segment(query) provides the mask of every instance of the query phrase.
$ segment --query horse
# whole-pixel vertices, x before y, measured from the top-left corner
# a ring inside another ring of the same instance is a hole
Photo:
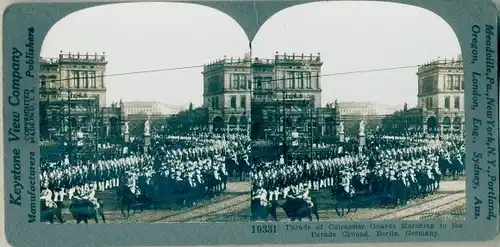
[[[460,174],[464,171],[464,167],[463,162],[459,159],[455,157],[451,162],[450,168],[450,172],[453,179],[453,180],[457,180]]]
[[[238,173],[239,173],[240,181],[244,181],[247,177],[249,175],[250,167],[250,163],[245,159],[241,158],[237,163]]]
[[[348,214],[352,211],[353,213],[357,212],[357,207],[354,202],[355,197],[355,193],[350,193],[345,191],[344,187],[340,186],[336,186],[331,188],[332,198],[335,202],[334,204],[334,208],[336,212],[339,217],[343,217]],[[347,212],[344,211],[347,209]],[[341,209],[341,211],[338,210]]]
[[[441,156],[438,159],[438,164],[440,171],[443,176],[446,176],[448,174],[450,176],[452,175],[451,168],[451,162],[447,159]]]
[[[222,191],[225,191],[227,189],[228,175],[227,171],[223,170],[224,169],[219,169],[218,174],[219,172],[220,180],[220,186]]]
[[[137,206],[140,206],[140,204],[137,197],[131,190],[127,185],[123,185],[119,187],[118,186],[117,191],[118,196],[120,199],[120,209],[124,217],[129,218],[130,216],[130,211],[132,208],[133,212],[133,216],[136,212]],[[139,207],[141,208],[141,212],[143,212],[143,207]],[[127,209],[127,213],[126,215],[124,209]]]
[[[274,221],[278,221],[277,216],[277,208],[278,206],[276,201],[266,202],[265,203],[261,201],[261,199],[256,198],[251,201],[251,221],[263,220],[268,221],[270,215],[272,217]]]
[[[280,205],[289,219],[292,221],[299,220],[297,221],[302,221],[303,218],[308,218],[310,222],[311,221],[313,220],[312,215],[314,214],[316,218],[317,221],[319,221],[318,205],[315,200],[311,200],[313,204],[311,208],[305,200],[298,198],[300,199],[288,199],[284,202],[286,203],[280,204]]]
[[[40,204],[41,202],[41,208],[40,206],[41,212],[41,222],[46,222],[47,220],[51,224],[55,223],[54,222],[54,216],[58,219],[60,223],[64,223],[65,222],[62,217],[62,212],[61,208],[62,206],[62,202],[56,202],[56,207],[51,208],[47,207],[47,204],[45,199],[41,199]]]
[[[410,185],[410,183],[407,177],[400,176],[394,180],[391,181],[390,189],[391,199],[391,203],[392,203],[394,207],[396,207],[401,204],[402,205],[406,205],[409,199]]]
[[[238,167],[238,163],[235,159],[227,157],[225,160],[225,166],[227,170],[229,178],[231,178],[231,179],[236,177],[236,174],[239,168]]]
[[[87,199],[74,199],[69,206],[69,210],[73,217],[74,217],[78,225],[82,221],[87,224],[89,219],[94,219],[96,224],[98,221],[98,215],[102,217],[103,223],[105,223],[105,218],[103,210],[103,204],[101,200],[98,200],[99,207],[94,206],[94,203]]]

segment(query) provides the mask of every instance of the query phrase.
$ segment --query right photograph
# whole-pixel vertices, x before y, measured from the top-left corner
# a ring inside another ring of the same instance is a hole
[[[417,34],[419,27],[403,18],[390,29],[381,23],[390,21],[380,17],[366,27],[354,22],[349,30],[345,26],[325,27],[325,32],[312,32],[306,27],[320,23],[308,20],[306,24],[290,21],[289,17],[312,6],[305,5],[286,10],[269,20],[259,33],[254,43],[250,73],[252,79],[250,136],[252,141],[251,160],[251,221],[423,220],[427,219],[458,220],[466,218],[464,114],[464,71],[458,40],[451,46],[439,41],[441,37],[435,35],[435,44]],[[444,40],[453,40],[453,31],[436,15],[433,32],[440,32]],[[410,15],[429,15],[428,11],[412,7],[387,4]],[[371,28],[378,29],[379,35],[372,41],[366,41]],[[396,40],[394,30],[402,31]],[[360,11],[368,15],[363,9],[369,4],[364,3]],[[349,42],[342,40],[342,36],[349,37]]]

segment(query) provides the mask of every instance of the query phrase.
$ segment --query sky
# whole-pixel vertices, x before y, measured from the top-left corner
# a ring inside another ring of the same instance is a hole
[[[273,58],[276,52],[291,54],[320,54],[323,62],[322,74],[327,74],[389,68],[422,64],[438,58],[456,58],[460,51],[458,40],[450,26],[436,14],[421,8],[399,4],[375,2],[323,2],[305,4],[289,8],[277,13],[264,23],[252,43],[254,57]],[[243,30],[232,18],[217,10],[208,7],[181,3],[120,3],[84,9],[69,15],[55,24],[45,38],[41,53],[41,57],[57,57],[60,52],[67,53],[106,53],[108,62],[106,74],[110,75],[119,73],[202,65],[225,57],[242,57],[249,51],[248,40]],[[387,106],[402,106],[406,102],[410,107],[417,104],[417,67],[396,70],[321,77],[323,103],[332,102],[337,98],[339,102],[356,101],[368,101]],[[106,77],[108,104],[119,101],[158,101],[173,105],[186,105],[190,102],[197,106],[202,105],[203,83],[202,68]]]

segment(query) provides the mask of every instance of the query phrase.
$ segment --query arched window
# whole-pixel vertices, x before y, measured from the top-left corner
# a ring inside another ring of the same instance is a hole
[[[460,108],[460,97],[458,96],[457,95],[454,99],[454,108],[458,108],[456,109]]]
[[[447,109],[451,108],[450,107],[450,97],[445,97],[445,100],[444,105],[446,106],[443,106]]]

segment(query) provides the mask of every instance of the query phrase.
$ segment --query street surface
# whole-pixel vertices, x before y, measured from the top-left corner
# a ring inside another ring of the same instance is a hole
[[[147,210],[142,213],[138,212],[128,219],[124,218],[119,209],[105,210],[107,223],[170,223],[193,222],[248,222],[250,215],[250,203],[249,182],[228,182],[228,188],[225,194],[219,197],[212,199],[192,208],[185,209],[184,211],[178,210]],[[444,212],[452,210],[465,204],[465,181],[442,181],[440,190],[435,194],[422,199],[411,200],[406,206],[394,208],[361,208],[355,213],[351,213],[340,219],[333,210],[320,210],[320,221],[373,220],[388,220],[392,219],[409,220],[417,220],[425,218],[432,218],[432,215],[440,214]],[[278,219],[281,221],[290,221],[285,216],[282,210],[278,208]],[[68,214],[67,209],[64,209],[65,217],[69,222],[75,223]]]

